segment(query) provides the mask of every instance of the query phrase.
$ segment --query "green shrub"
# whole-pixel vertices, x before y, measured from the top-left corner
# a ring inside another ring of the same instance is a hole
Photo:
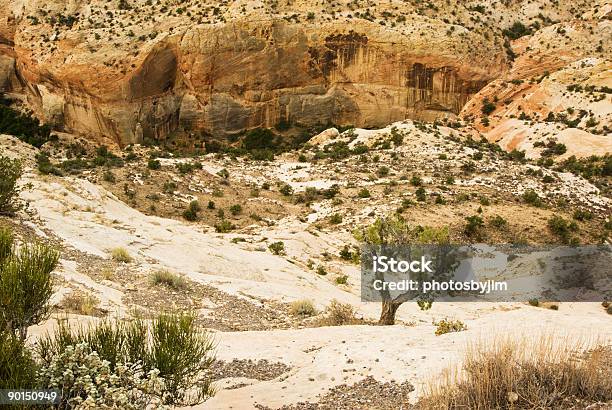
[[[294,190],[293,189],[289,184],[283,184],[279,189],[279,191],[282,195],[287,196],[288,196],[292,195]]]
[[[273,254],[278,255],[284,255],[285,253],[285,247],[283,242],[282,241],[278,241],[273,243],[268,246],[268,248]]]
[[[384,166],[382,166],[378,168],[376,172],[377,176],[380,178],[387,176],[388,176],[390,171],[388,167]]]
[[[526,203],[536,207],[540,207],[544,204],[543,203],[541,199],[537,193],[532,189],[528,189],[523,193],[522,197],[525,202]]]
[[[485,225],[483,220],[480,216],[475,215],[471,216],[465,218],[467,222],[464,230],[465,234],[469,237],[472,237],[479,233],[480,233],[481,228]]]
[[[108,170],[104,172],[103,176],[103,180],[107,182],[112,183],[116,182],[116,179],[112,171]]]
[[[198,201],[196,200],[192,200],[189,204],[187,208],[183,212],[183,218],[189,221],[196,221],[198,218],[198,214],[201,210],[201,208]]]
[[[230,175],[228,170],[224,168],[217,172],[217,175],[225,179],[228,179]]]
[[[155,159],[149,159],[147,164],[147,168],[153,170],[158,170],[161,168],[161,164],[159,160]]]
[[[273,132],[269,129],[261,128],[248,131],[244,138],[242,142],[243,147],[248,150],[263,149],[267,149],[274,148],[274,144],[275,136]]]
[[[331,215],[329,219],[329,222],[332,224],[336,225],[342,223],[343,219],[342,215],[338,213],[334,213],[336,214]]]
[[[235,216],[240,214],[242,211],[242,206],[239,204],[235,204],[231,206],[230,207],[229,209],[231,214]]]
[[[54,138],[50,135],[51,127],[47,125],[40,125],[39,120],[26,114],[23,114],[4,105],[0,104],[0,134],[14,135],[21,140],[29,144],[39,148],[45,143]]]
[[[181,290],[186,289],[188,284],[187,280],[181,276],[173,273],[167,270],[157,270],[151,274],[149,278],[151,283],[155,285],[164,285],[176,290]]]
[[[51,273],[57,265],[59,258],[58,252],[48,246],[38,243],[29,243],[16,248],[11,231],[0,228],[0,329],[12,331],[24,341],[27,334],[27,328],[46,319],[50,310],[49,301],[53,293],[53,281]]]
[[[425,202],[426,200],[426,192],[425,190],[421,185],[415,192],[416,197],[417,201],[421,202]]]
[[[502,217],[498,215],[495,216],[491,218],[489,223],[494,227],[499,228],[497,229],[507,226],[507,221]]]
[[[317,274],[323,276],[327,275],[327,272],[324,266],[323,265],[319,265],[317,268]]]
[[[36,155],[37,168],[41,174],[46,175],[52,174],[53,175],[60,176],[64,175],[61,169],[54,165],[52,163],[48,156],[45,152],[41,152]]]
[[[36,379],[38,368],[29,350],[25,345],[25,342],[12,332],[10,332],[2,328],[0,331],[0,389],[22,389],[33,388],[37,386]]]
[[[447,333],[456,332],[467,330],[467,326],[463,322],[459,320],[452,320],[445,319],[434,323],[436,327],[435,335],[439,336]]]
[[[550,231],[561,239],[562,243],[566,244],[571,242],[571,234],[579,229],[578,228],[575,222],[570,222],[566,220],[562,217],[557,215],[553,215],[548,221],[548,227]]]
[[[18,210],[21,206],[18,202],[18,197],[20,190],[16,183],[23,173],[23,166],[21,161],[0,155],[0,175],[2,176],[0,179],[0,214],[9,214]]]
[[[358,197],[361,198],[370,198],[371,196],[370,192],[368,189],[364,187],[358,193]]]
[[[224,219],[219,222],[219,223],[215,225],[215,231],[219,233],[227,233],[235,229],[235,226],[229,221],[225,219]]]
[[[38,381],[43,389],[52,389],[61,391],[60,408],[119,408],[131,410],[136,410],[160,406],[162,393],[164,389],[164,379],[159,377],[159,373],[156,369],[146,373],[139,364],[123,363],[117,365],[112,369],[109,362],[105,361],[85,343],[81,343],[75,346],[68,346],[59,354],[53,357],[48,366],[41,368]]]
[[[87,327],[71,328],[69,324],[62,322],[54,333],[41,338],[37,346],[37,354],[42,359],[44,367],[52,367],[54,362],[73,346],[84,344],[98,355],[100,359],[108,361],[110,371],[115,371],[126,363],[140,363],[145,375],[157,369],[164,382],[160,396],[166,404],[193,405],[202,402],[213,393],[205,372],[210,366],[213,360],[213,344],[209,334],[199,329],[196,324],[196,317],[192,314],[160,314],[149,324],[139,319],[128,322],[106,320]]]
[[[528,300],[529,305],[536,307],[538,307],[540,304],[538,299],[535,298],[533,299]]]
[[[496,108],[495,104],[490,101],[486,98],[485,98],[482,105],[481,110],[483,114],[488,116],[489,115],[494,112]]]
[[[591,220],[593,216],[593,214],[589,211],[582,209],[578,209],[574,211],[573,216],[574,219],[580,221],[584,221]]]
[[[337,277],[336,278],[335,280],[336,284],[343,285],[341,284],[346,285],[348,282],[348,276],[346,275],[341,275]]]

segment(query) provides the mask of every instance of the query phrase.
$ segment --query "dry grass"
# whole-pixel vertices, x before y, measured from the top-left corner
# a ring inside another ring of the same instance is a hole
[[[419,408],[428,409],[546,409],[569,408],[577,404],[583,405],[593,403],[606,403],[612,401],[612,345],[601,345],[596,348],[587,349],[584,344],[560,340],[551,335],[534,341],[525,339],[519,342],[508,340],[497,340],[492,343],[480,343],[469,347],[461,371],[447,371],[446,377],[429,385],[428,391],[419,403]]]
[[[112,249],[111,254],[112,259],[118,261],[118,262],[129,263],[133,261],[133,259],[129,253],[125,248],[117,247],[119,248],[116,248]]]
[[[175,290],[182,290],[187,288],[187,280],[181,276],[173,273],[167,270],[159,270],[152,273],[149,278],[151,283],[155,285],[164,285],[169,287]]]
[[[63,298],[59,305],[63,309],[70,312],[90,316],[99,316],[103,313],[99,307],[100,301],[95,297],[90,295],[77,292],[71,292],[63,297]]]
[[[312,302],[312,301],[305,299],[299,300],[292,302],[289,308],[289,313],[294,316],[301,317],[310,317],[316,315],[317,311]]]
[[[324,316],[316,322],[318,326],[337,326],[358,324],[362,324],[364,322],[357,318],[355,308],[349,304],[343,304],[336,300],[332,300],[330,304],[327,308]]]

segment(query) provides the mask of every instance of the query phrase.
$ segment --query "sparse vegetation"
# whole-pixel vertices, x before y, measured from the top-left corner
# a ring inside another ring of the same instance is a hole
[[[149,278],[150,282],[154,285],[163,285],[168,287],[177,291],[186,289],[188,284],[186,279],[180,275],[171,272],[167,270],[156,270],[150,274]]]
[[[112,259],[118,262],[127,263],[129,263],[133,261],[133,259],[129,253],[126,249],[121,247],[118,247],[111,250],[111,255]]]
[[[470,346],[465,357],[462,372],[455,372],[453,376],[431,384],[428,391],[418,404],[424,408],[498,408],[513,409],[532,408],[535,404],[552,408],[561,408],[570,403],[581,403],[581,407],[591,404],[608,402],[612,397],[612,385],[609,378],[610,368],[610,347],[603,346],[585,349],[583,345],[570,343],[563,346],[559,338],[547,337],[538,340],[525,339],[520,341],[508,339],[500,339]]]
[[[305,317],[311,317],[316,315],[317,311],[312,301],[305,299],[301,299],[303,300],[298,300],[291,303],[289,309],[289,313],[293,316],[304,318]]]
[[[0,179],[0,214],[12,213],[19,209],[20,205],[18,201],[18,195],[21,189],[17,186],[17,182],[23,172],[23,166],[21,161],[4,156],[0,156],[0,175],[3,175]]]
[[[467,330],[467,326],[460,320],[455,320],[443,319],[437,322],[433,322],[436,327],[435,335],[439,336],[447,333],[458,332]]]

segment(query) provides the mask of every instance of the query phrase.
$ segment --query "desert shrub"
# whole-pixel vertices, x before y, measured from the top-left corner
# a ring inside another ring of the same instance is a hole
[[[337,213],[330,215],[329,221],[331,224],[336,225],[342,223],[343,219],[342,215],[338,213]]]
[[[410,180],[411,185],[415,186],[421,186],[423,182],[421,177],[418,175],[413,175]]]
[[[155,159],[149,159],[147,164],[147,168],[153,170],[157,170],[161,168],[161,164],[159,160]]]
[[[169,181],[171,182],[165,182],[163,186],[163,191],[170,194],[174,192],[177,188],[177,184],[175,182]]]
[[[282,241],[278,241],[273,243],[268,246],[268,248],[273,254],[277,255],[281,255],[285,254],[285,247],[283,242]]]
[[[464,229],[465,234],[469,237],[472,237],[479,233],[484,225],[483,219],[480,216],[474,215],[465,218],[467,222]]]
[[[496,107],[494,103],[493,103],[489,100],[485,98],[482,105],[481,110],[484,115],[488,115],[495,111]]]
[[[164,389],[164,381],[159,376],[159,371],[155,369],[148,372],[144,371],[141,365],[128,363],[115,365],[112,370],[109,362],[104,360],[84,342],[73,346],[68,346],[59,354],[53,357],[49,365],[42,368],[39,373],[39,384],[46,389],[56,389],[60,391],[61,398],[60,407],[65,408],[83,409],[92,408],[117,408],[137,410],[154,406],[159,409],[161,393]]]
[[[562,217],[558,215],[553,215],[548,221],[548,227],[550,231],[561,239],[563,243],[569,243],[571,240],[571,234],[579,229],[578,228],[575,222],[570,222],[566,220]]]
[[[183,163],[178,163],[177,162],[176,167],[181,174],[187,174],[192,172],[196,169],[202,169],[202,164],[198,162],[194,162],[190,163],[185,162]]]
[[[3,175],[0,179],[0,214],[9,214],[14,212],[20,208],[20,204],[18,202],[18,197],[20,190],[16,183],[23,173],[23,166],[20,160],[14,159],[4,156],[0,156],[0,175]]]
[[[103,176],[103,180],[107,182],[112,183],[116,182],[116,179],[112,171],[108,170],[104,172]]]
[[[71,292],[63,297],[62,301],[60,303],[60,307],[71,312],[90,316],[95,314],[98,309],[100,301],[92,295],[84,294],[76,292]]]
[[[421,202],[425,202],[426,200],[426,191],[421,185],[415,192],[416,197],[417,201]]]
[[[337,277],[336,276],[335,283],[340,285],[349,283],[348,282],[348,276],[346,275],[341,275]]]
[[[217,224],[215,224],[215,231],[219,233],[227,233],[235,229],[235,226],[229,221],[225,219],[223,219]]]
[[[506,220],[502,217],[498,215],[492,217],[489,222],[491,226],[492,226],[499,229],[504,227],[507,226],[507,220]]]
[[[348,303],[344,304],[334,299],[326,309],[324,317],[320,319],[318,324],[321,326],[338,326],[355,324],[361,322],[356,316],[356,312],[354,307]]]
[[[243,147],[248,150],[269,149],[274,148],[275,142],[275,136],[273,132],[269,129],[261,128],[251,130],[246,133],[242,142]]]
[[[436,327],[435,333],[437,336],[453,332],[458,332],[462,331],[467,330],[467,326],[463,322],[459,320],[454,320],[444,319],[434,323]]]
[[[198,214],[201,210],[201,208],[198,201],[194,200],[189,203],[188,208],[183,211],[183,218],[189,221],[196,221],[198,218]]]
[[[309,317],[314,316],[318,313],[311,300],[303,299],[303,300],[299,300],[292,302],[289,308],[289,312],[292,316],[303,317]]]
[[[225,179],[228,179],[230,175],[228,170],[225,168],[222,169],[216,173],[219,176]]]
[[[38,369],[36,364],[29,350],[21,339],[12,332],[2,328],[0,331],[0,389],[31,388],[36,387],[36,373]]]
[[[113,248],[111,251],[111,258],[114,260],[118,262],[129,263],[133,261],[133,259],[129,253],[126,249],[121,247],[116,247],[118,248]]]
[[[502,31],[503,35],[513,40],[515,40],[526,35],[531,34],[532,30],[521,22],[515,21],[511,27],[507,28]]]
[[[37,168],[41,174],[46,175],[53,174],[51,175],[62,176],[63,174],[62,170],[56,166],[52,164],[51,160],[50,160],[48,155],[44,152],[41,152],[36,155]]]
[[[574,219],[580,221],[584,221],[591,220],[593,216],[593,214],[589,211],[582,209],[578,209],[574,211],[573,216]]]
[[[323,265],[319,265],[317,268],[317,274],[323,276],[327,275],[327,271]]]
[[[235,204],[231,206],[230,207],[229,209],[231,214],[235,216],[240,214],[242,211],[242,206],[239,204]]]
[[[50,134],[52,128],[47,125],[40,125],[39,120],[31,116],[12,109],[4,105],[0,104],[0,134],[7,134],[12,135],[29,144],[39,148],[45,143],[53,138]]]
[[[211,210],[215,209],[215,202],[211,200],[209,200],[207,205],[207,209]]]
[[[370,198],[371,196],[370,192],[368,189],[364,187],[358,193],[358,197],[361,198]]]
[[[192,405],[203,401],[213,393],[204,371],[209,368],[213,360],[213,343],[208,333],[202,331],[197,327],[195,314],[160,314],[150,324],[138,319],[128,322],[106,320],[87,327],[73,328],[63,321],[53,333],[42,337],[37,345],[37,356],[41,358],[44,367],[51,367],[55,359],[60,356],[72,346],[83,344],[103,360],[108,361],[110,371],[116,372],[126,363],[140,363],[144,374],[159,371],[158,375],[165,380],[160,396],[166,404]]]
[[[522,197],[525,202],[526,203],[536,207],[541,207],[543,204],[541,199],[537,193],[532,189],[528,189],[523,193]]]
[[[538,307],[540,304],[539,300],[537,298],[533,298],[528,300],[528,304],[535,307]]]
[[[607,403],[612,399],[612,385],[609,375],[612,370],[609,358],[612,352],[609,346],[605,347],[588,348],[578,343],[568,343],[566,338],[554,338],[549,336],[538,339],[524,339],[519,341],[507,339],[489,341],[471,345],[467,350],[461,371],[452,373],[448,377],[435,381],[430,385],[417,407],[431,409],[507,409],[560,408],[573,407],[573,403],[580,403],[580,407],[587,408],[589,404],[602,402]]]
[[[187,282],[182,276],[173,273],[167,270],[157,270],[150,274],[149,279],[152,284],[157,285],[164,285],[169,287],[175,290],[184,290],[187,286]]]
[[[58,252],[48,246],[38,243],[25,244],[18,248],[14,244],[14,239],[10,230],[0,228],[0,329],[10,330],[24,340],[29,326],[39,323],[47,318],[49,311],[49,300],[53,292],[53,281],[51,273],[57,265],[59,258]]]
[[[294,190],[293,189],[289,184],[283,184],[279,189],[279,191],[282,195],[287,196],[288,196],[292,195]]]
[[[388,176],[390,171],[388,167],[384,166],[382,166],[378,168],[376,172],[377,176],[381,178],[387,176]]]

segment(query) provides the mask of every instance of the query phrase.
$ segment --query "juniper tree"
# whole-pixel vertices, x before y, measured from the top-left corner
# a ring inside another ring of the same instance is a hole
[[[369,253],[373,254],[379,251],[379,247],[389,250],[388,246],[403,247],[402,251],[407,251],[409,256],[410,252],[409,245],[448,244],[449,240],[449,233],[447,228],[417,227],[411,227],[401,216],[397,215],[378,219],[368,226],[354,231],[352,235],[372,252],[363,252],[362,255]],[[382,307],[379,325],[394,325],[397,310],[404,302],[425,296],[420,290],[410,290],[393,297],[387,288],[383,288],[380,292]],[[449,251],[442,246],[434,250],[435,256],[436,274],[448,272],[455,263],[453,256]],[[431,305],[431,300],[423,299],[418,301],[421,309],[428,309]],[[376,279],[384,280],[384,274],[375,271]]]

